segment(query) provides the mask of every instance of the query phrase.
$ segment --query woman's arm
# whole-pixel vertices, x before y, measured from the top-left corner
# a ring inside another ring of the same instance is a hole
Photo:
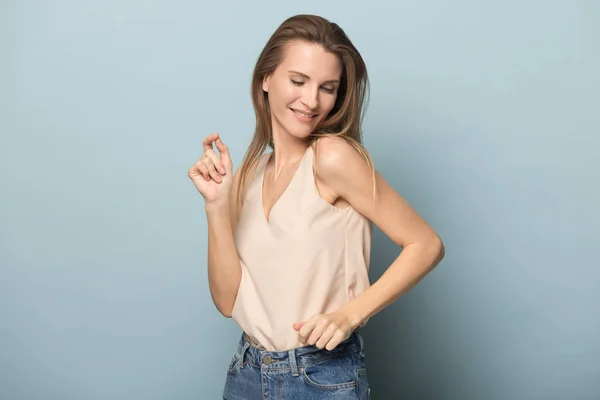
[[[343,198],[354,208],[372,221],[392,240],[403,249],[398,257],[378,280],[360,295],[333,314],[317,315],[306,321],[293,325],[299,331],[299,340],[304,343],[313,344],[330,349],[349,336],[352,331],[364,321],[380,311],[414,286],[440,262],[444,255],[444,246],[439,236],[391,186],[377,173],[377,196],[373,198],[371,169],[359,154],[351,145],[340,139],[330,138],[321,138],[317,143],[315,162],[316,181],[338,197]]]
[[[208,277],[211,296],[214,303],[219,312],[226,317],[230,319],[241,279],[241,267],[234,241],[234,233],[237,229],[238,211],[234,198],[239,182],[239,174],[235,173],[227,202],[207,203],[205,207],[208,225]]]

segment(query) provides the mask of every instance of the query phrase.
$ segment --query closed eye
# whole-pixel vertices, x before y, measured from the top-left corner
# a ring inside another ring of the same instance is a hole
[[[320,88],[326,93],[329,94],[333,94],[335,90],[334,88],[324,87]],[[291,82],[296,86],[303,86],[305,82],[300,81],[296,81],[292,79],[291,78]]]

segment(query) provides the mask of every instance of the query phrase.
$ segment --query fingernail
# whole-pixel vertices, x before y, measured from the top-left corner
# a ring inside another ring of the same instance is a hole
[[[223,176],[226,172],[227,171],[223,168],[220,169],[221,174],[223,174]]]

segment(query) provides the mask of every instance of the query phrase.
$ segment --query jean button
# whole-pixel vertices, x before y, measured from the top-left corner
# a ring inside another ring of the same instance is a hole
[[[263,362],[264,364],[269,365],[275,361],[276,360],[274,360],[268,355],[264,357]]]

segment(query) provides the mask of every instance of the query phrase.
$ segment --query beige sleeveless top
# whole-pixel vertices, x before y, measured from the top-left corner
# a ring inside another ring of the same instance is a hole
[[[310,146],[305,153],[290,183],[273,207],[268,221],[263,211],[262,190],[264,171],[271,153],[261,156],[254,175],[248,185],[235,236],[235,242],[243,273],[231,316],[255,345],[268,351],[281,351],[303,346],[297,339],[298,333],[293,328],[293,323],[305,321],[316,313],[327,313],[335,311],[369,287],[368,271],[370,256],[372,225],[370,221],[351,207],[341,208],[335,207],[320,197],[315,184],[313,170],[314,150]]]

